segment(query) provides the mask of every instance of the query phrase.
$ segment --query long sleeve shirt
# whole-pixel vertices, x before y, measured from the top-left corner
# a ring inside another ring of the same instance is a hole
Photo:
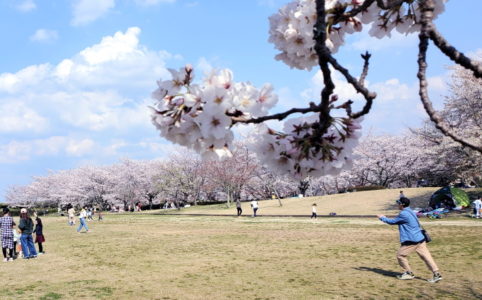
[[[22,232],[22,234],[32,234],[33,232],[34,225],[32,219],[28,218],[26,219],[20,219],[20,222],[18,227]]]
[[[418,220],[414,212],[408,207],[405,207],[400,213],[397,217],[393,218],[381,217],[380,220],[385,223],[392,225],[398,225],[400,237],[400,243],[409,242],[420,242],[424,240],[424,237],[421,231]]]

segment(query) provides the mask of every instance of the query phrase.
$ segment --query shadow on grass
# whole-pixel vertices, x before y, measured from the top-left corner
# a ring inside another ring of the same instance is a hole
[[[376,273],[384,276],[391,277],[395,277],[401,273],[399,272],[390,271],[378,268],[362,267],[356,267],[355,270],[363,271],[367,271]]]

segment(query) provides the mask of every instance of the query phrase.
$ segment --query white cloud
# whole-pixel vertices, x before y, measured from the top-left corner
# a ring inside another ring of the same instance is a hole
[[[32,0],[25,0],[16,5],[16,9],[22,12],[29,12],[34,10],[35,8],[36,10],[36,3]]]
[[[54,30],[42,29],[38,29],[30,38],[31,41],[42,42],[50,42],[58,39],[58,32]]]
[[[115,7],[115,0],[76,0],[73,6],[73,18],[71,21],[71,25],[75,26],[79,26],[86,25],[100,18],[109,12],[113,8]]]
[[[361,33],[353,35],[352,38],[356,40],[351,43],[351,48],[352,47],[356,50],[374,52],[387,49],[396,49],[399,51],[404,48],[409,48],[416,47],[418,40],[417,34],[411,34],[407,35],[398,33],[397,31],[393,31],[390,38],[386,38],[380,39],[373,37],[368,34],[368,29],[364,29]]]
[[[140,29],[133,27],[124,32],[118,32],[111,36],[104,37],[100,42],[81,51],[72,57],[64,59],[57,64],[48,64],[32,65],[13,73],[0,73],[0,155],[5,154],[0,162],[26,160],[37,155],[51,155],[82,157],[89,154],[108,157],[121,150],[124,156],[133,153],[138,154],[136,148],[145,149],[138,143],[142,138],[157,136],[156,132],[150,121],[148,106],[153,104],[150,94],[156,87],[156,80],[171,77],[165,66],[165,61],[181,58],[164,51],[151,51],[139,43]],[[24,138],[30,137],[33,139],[20,141],[9,138],[1,133],[15,134]],[[125,144],[119,143],[119,138],[125,139]],[[159,142],[163,141],[156,137]]]
[[[3,104],[0,103],[0,132],[7,133],[25,131],[41,132],[45,130],[48,125],[48,121],[32,109],[26,106],[25,104],[17,102],[7,102]]]
[[[59,136],[55,136],[44,139],[38,139],[27,141],[11,141],[4,145],[0,145],[0,163],[14,163],[31,159],[32,156],[38,156],[49,157],[61,154],[69,156],[78,156],[90,153],[94,150],[95,142],[89,139],[77,139],[69,137]]]

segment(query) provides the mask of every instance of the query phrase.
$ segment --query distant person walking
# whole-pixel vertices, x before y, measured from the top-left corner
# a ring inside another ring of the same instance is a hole
[[[76,225],[75,224],[75,209],[72,207],[71,206],[68,210],[68,222],[70,226]]]
[[[397,259],[404,272],[403,274],[397,276],[398,279],[405,280],[409,280],[415,278],[407,258],[410,253],[416,252],[426,264],[433,274],[432,278],[427,280],[431,283],[435,283],[443,279],[439,271],[439,269],[432,257],[424,237],[422,233],[418,219],[414,212],[409,208],[410,200],[407,198],[402,198],[396,201],[401,211],[397,217],[390,219],[383,215],[378,215],[378,217],[381,221],[390,225],[398,225],[401,245],[397,253]]]
[[[87,212],[86,211],[84,206],[81,211],[79,215],[79,226],[77,230],[77,231],[79,234],[83,226],[85,229],[87,233],[89,230],[86,223]]]
[[[400,190],[399,199],[406,198],[402,190],[401,192]]]
[[[253,217],[256,217],[257,215],[257,211],[259,207],[258,205],[258,201],[254,200],[250,202],[252,203],[250,204],[253,210]]]
[[[241,216],[242,212],[242,208],[240,200],[238,199],[236,202],[237,216]]]
[[[41,254],[45,254],[43,247],[43,243],[45,242],[45,238],[43,234],[43,225],[42,221],[38,216],[36,219],[36,223],[34,231],[36,235],[35,239],[35,243],[39,244],[38,245],[38,253]]]
[[[482,201],[480,197],[478,199],[474,200],[472,204],[474,207],[474,217],[476,218],[480,218],[481,214],[482,205]]]
[[[20,221],[18,227],[21,231],[21,236],[20,238],[23,255],[24,258],[27,259],[36,258],[37,254],[33,240],[32,235],[34,227],[34,224],[28,213],[27,209],[22,208],[20,212]]]
[[[3,210],[3,217],[0,217],[0,228],[2,232],[2,251],[4,259],[4,262],[13,261],[14,257],[14,237],[13,228],[15,224],[12,217],[11,218],[9,209],[6,206]],[[8,250],[8,256],[7,256],[7,248]]]
[[[315,218],[316,220],[317,216],[317,211],[316,207],[317,209],[317,205],[318,204],[314,203],[312,205],[312,213],[311,218]]]

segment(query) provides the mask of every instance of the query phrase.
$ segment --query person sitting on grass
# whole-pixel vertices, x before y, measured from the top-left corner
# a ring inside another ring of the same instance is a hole
[[[426,264],[429,269],[433,272],[433,277],[427,281],[433,283],[440,281],[442,278],[438,267],[433,259],[429,250],[424,236],[421,231],[420,225],[417,217],[414,212],[409,208],[410,200],[404,197],[396,201],[401,212],[397,217],[390,219],[383,215],[379,215],[377,216],[381,221],[390,225],[398,225],[401,245],[397,253],[397,259],[404,272],[403,274],[397,276],[398,279],[405,280],[409,280],[415,278],[407,258],[409,254],[415,251],[422,259]]]

